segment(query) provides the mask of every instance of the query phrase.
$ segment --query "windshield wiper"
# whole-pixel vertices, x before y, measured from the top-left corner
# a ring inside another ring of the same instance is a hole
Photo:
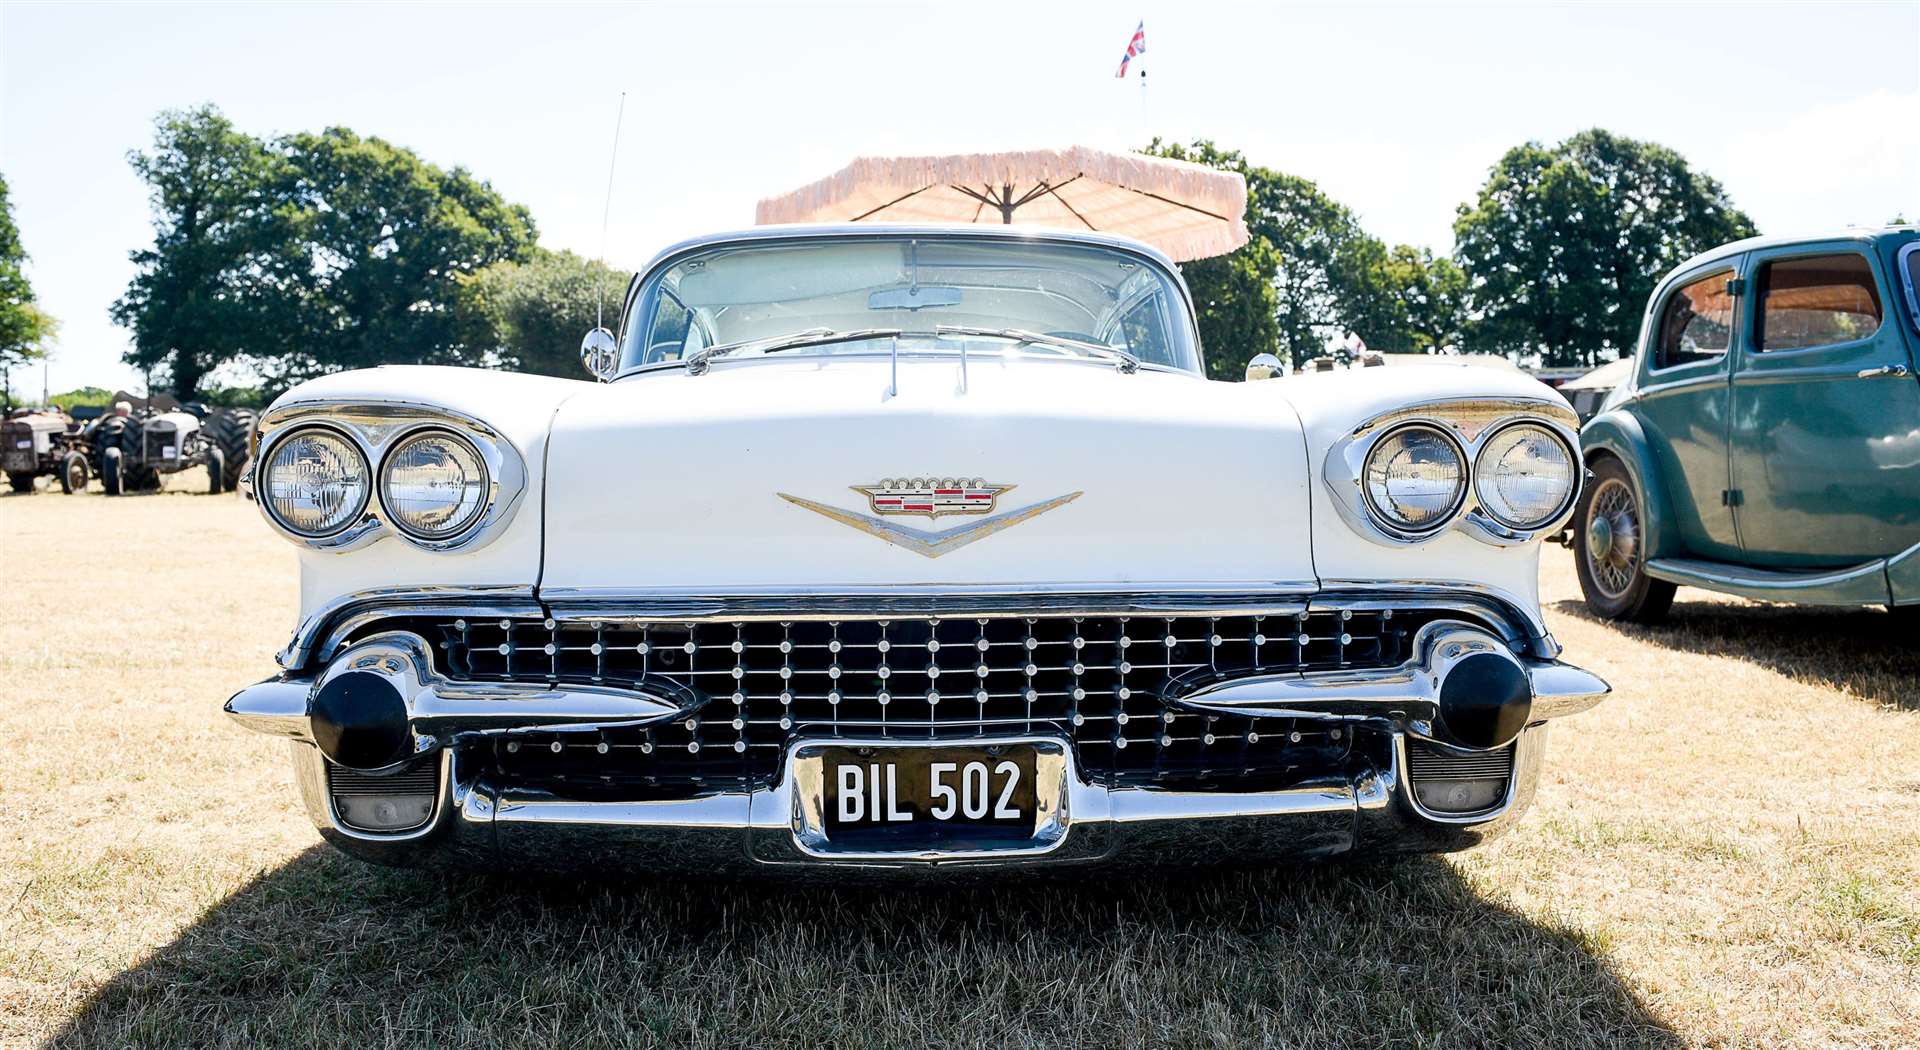
[[[1109,358],[1115,362],[1119,371],[1128,374],[1136,373],[1142,361],[1132,353],[1112,346],[1022,329],[959,325],[939,325],[934,331],[940,335],[962,335],[989,338],[1007,339],[1019,345],[1036,345],[1078,352],[1084,354]]]
[[[695,352],[683,360],[688,374],[699,375],[706,371],[712,359],[742,351],[772,353],[790,349],[875,338],[895,337],[906,333],[899,328],[873,328],[842,331],[824,327],[816,327],[778,336],[714,345]]]

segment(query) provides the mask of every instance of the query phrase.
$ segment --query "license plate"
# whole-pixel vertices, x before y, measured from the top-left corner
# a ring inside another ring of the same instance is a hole
[[[24,439],[22,440],[17,440],[15,445],[16,449],[31,449],[33,446],[31,439]]]
[[[822,853],[892,854],[1038,848],[1050,843],[1063,829],[1059,804],[1065,751],[1057,743],[1022,740],[963,745],[878,743],[870,745],[815,744],[804,747],[800,762],[807,772],[802,779],[808,799],[802,837],[809,848]]]
[[[915,823],[1005,825],[1031,830],[1036,817],[1035,760],[1031,746],[1009,745],[995,748],[831,749],[822,753],[827,793],[826,826],[830,836],[837,830]]]

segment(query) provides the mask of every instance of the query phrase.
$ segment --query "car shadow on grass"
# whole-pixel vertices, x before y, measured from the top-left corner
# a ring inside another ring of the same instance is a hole
[[[1425,858],[1163,877],[1107,873],[957,889],[907,885],[835,889],[787,884],[674,880],[574,882],[462,878],[368,867],[318,846],[244,887],[143,962],[106,984],[50,1043],[51,1047],[352,1045],[881,1047],[1384,1046],[1668,1047],[1680,1043],[1626,987],[1594,944],[1482,898],[1442,859]]]
[[[1666,649],[1747,660],[1793,679],[1821,684],[1886,706],[1920,711],[1920,636],[1920,620],[1901,623],[1881,609],[1833,608],[1709,601],[1675,601],[1666,621],[1652,626],[1600,620],[1580,600],[1560,600],[1551,609]]]

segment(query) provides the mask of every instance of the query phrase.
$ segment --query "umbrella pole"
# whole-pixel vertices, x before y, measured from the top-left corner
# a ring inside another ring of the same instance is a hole
[[[1013,225],[1013,213],[1017,206],[1013,201],[1013,188],[1011,184],[1003,184],[1001,199],[999,203],[1000,210],[1003,216],[1003,224]]]

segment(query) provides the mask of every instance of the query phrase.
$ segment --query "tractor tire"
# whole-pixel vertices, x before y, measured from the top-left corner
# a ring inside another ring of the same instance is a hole
[[[251,409],[226,409],[213,412],[206,417],[201,430],[224,457],[223,475],[218,491],[235,491],[248,465],[251,437],[257,414]]]
[[[160,475],[151,467],[144,464],[142,454],[144,427],[138,418],[128,418],[113,438],[121,452],[119,487],[121,494],[159,489],[161,485]]]
[[[101,469],[100,474],[105,492],[108,496],[118,496],[122,494],[124,453],[116,444],[104,449],[101,454]]]
[[[206,468],[209,479],[209,495],[218,495],[227,490],[222,488],[225,477],[225,457],[218,445],[209,445],[206,455]]]
[[[81,493],[86,490],[89,476],[89,470],[86,458],[80,451],[70,451],[62,459],[60,475],[60,483],[63,492],[69,494]]]
[[[8,482],[12,491],[17,494],[29,494],[35,491],[35,474],[31,472],[13,472],[8,474]]]

